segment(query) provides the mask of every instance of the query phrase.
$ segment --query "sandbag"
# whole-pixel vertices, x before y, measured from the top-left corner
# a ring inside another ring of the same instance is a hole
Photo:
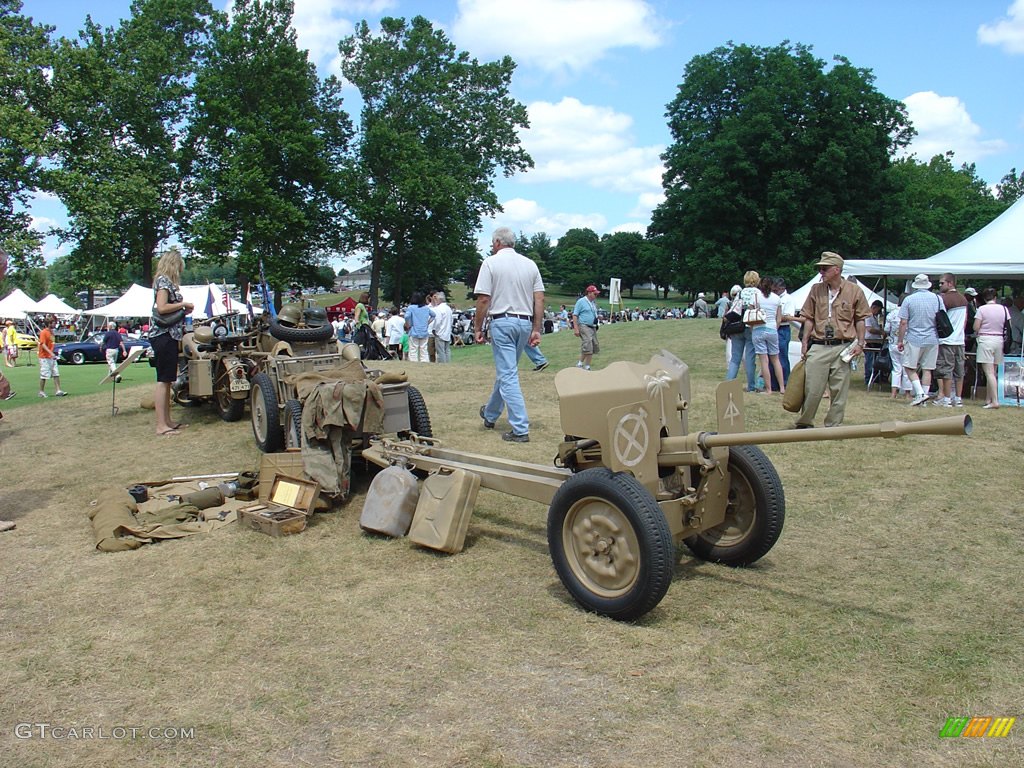
[[[806,377],[805,364],[805,360],[803,357],[797,364],[792,367],[789,378],[783,398],[783,408],[787,411],[793,413],[797,413],[801,411],[805,396],[805,381]]]

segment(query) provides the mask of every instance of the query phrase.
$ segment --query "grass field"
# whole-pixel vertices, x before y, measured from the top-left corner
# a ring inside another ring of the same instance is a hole
[[[237,528],[114,554],[95,552],[87,504],[104,489],[167,476],[254,468],[259,458],[248,422],[221,423],[211,408],[174,412],[191,423],[179,436],[155,438],[152,413],[136,406],[152,387],[152,369],[139,363],[117,392],[120,414],[111,417],[109,388],[96,386],[104,366],[62,367],[68,398],[37,400],[35,369],[21,368],[0,429],[0,517],[18,522],[16,531],[0,534],[0,766],[464,766],[468,768],[579,766],[1007,766],[1024,764],[1019,723],[1006,738],[939,738],[948,716],[1020,716],[1024,693],[1022,589],[1021,411],[983,411],[978,400],[965,408],[975,419],[974,435],[767,446],[785,486],[788,516],[779,544],[755,566],[740,570],[704,563],[681,550],[673,585],[659,606],[637,623],[618,623],[581,611],[561,587],[547,553],[544,506],[487,491],[480,492],[464,552],[448,557],[361,533],[357,524],[368,476],[356,474],[354,499],[338,512],[318,515],[303,534],[278,540]],[[576,340],[564,332],[543,338],[551,369],[521,374],[531,419],[531,443],[510,445],[482,427],[476,412],[492,386],[493,368],[487,347],[456,349],[451,367],[389,362],[381,367],[406,370],[427,401],[436,434],[452,447],[548,464],[561,437],[552,372],[576,360]],[[598,369],[617,359],[645,361],[663,347],[692,366],[691,429],[713,429],[713,388],[725,373],[715,321],[658,321],[602,328]],[[854,385],[847,423],[945,416],[948,409],[915,409]],[[747,429],[785,428],[793,422],[774,396],[750,397],[746,405]],[[42,736],[39,724],[78,731],[78,739]],[[184,728],[185,738],[149,738],[149,728]],[[137,739],[115,729],[139,727]]]

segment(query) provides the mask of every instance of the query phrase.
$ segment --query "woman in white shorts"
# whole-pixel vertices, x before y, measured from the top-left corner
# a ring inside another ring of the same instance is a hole
[[[987,409],[999,409],[999,396],[996,373],[996,366],[1003,362],[1003,347],[1005,322],[1010,318],[1008,310],[996,302],[996,290],[990,287],[984,290],[981,295],[983,305],[978,309],[973,326],[977,336],[977,364],[982,366],[986,379],[986,403],[983,407]]]

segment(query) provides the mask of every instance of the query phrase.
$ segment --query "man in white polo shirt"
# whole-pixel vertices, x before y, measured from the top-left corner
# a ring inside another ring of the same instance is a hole
[[[485,427],[492,430],[505,407],[511,430],[502,434],[504,441],[529,443],[529,423],[525,403],[519,383],[518,360],[527,344],[535,347],[540,343],[544,304],[544,286],[537,264],[514,250],[515,235],[508,227],[500,227],[492,235],[492,255],[482,263],[474,290],[477,296],[474,320],[475,339],[477,343],[484,343],[483,325],[485,317],[489,317],[492,353],[497,371],[490,399],[479,411]]]

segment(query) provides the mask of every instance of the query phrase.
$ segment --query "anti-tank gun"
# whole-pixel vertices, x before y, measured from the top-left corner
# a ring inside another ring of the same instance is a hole
[[[770,460],[756,445],[919,434],[969,435],[971,417],[955,416],[919,422],[895,422],[821,429],[744,432],[742,388],[738,381],[722,382],[716,390],[718,431],[690,433],[688,423],[690,390],[688,365],[664,350],[645,364],[617,362],[596,373],[567,368],[554,377],[564,438],[552,467],[448,450],[435,441],[381,441],[362,453],[364,457],[382,466],[403,461],[420,470],[462,469],[480,476],[481,486],[548,504],[547,534],[552,560],[563,585],[583,607],[616,619],[635,619],[655,607],[667,591],[673,575],[676,545],[682,540],[701,559],[736,566],[749,565],[767,554],[781,535],[785,514],[784,486]]]

